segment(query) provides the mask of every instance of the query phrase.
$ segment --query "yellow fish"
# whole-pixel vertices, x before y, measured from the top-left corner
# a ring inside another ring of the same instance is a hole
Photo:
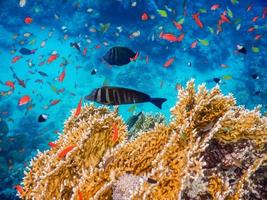
[[[224,80],[231,80],[233,77],[230,75],[225,75],[221,78]]]

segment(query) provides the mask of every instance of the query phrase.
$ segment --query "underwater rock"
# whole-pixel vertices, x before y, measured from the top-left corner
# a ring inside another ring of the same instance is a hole
[[[76,118],[73,111],[71,116],[65,123],[64,131],[52,149],[38,154],[30,163],[30,170],[26,171],[23,181],[23,191],[19,194],[22,199],[42,198],[53,199],[79,199],[83,198],[104,199],[118,198],[135,199],[218,199],[248,199],[252,197],[256,199],[264,199],[266,194],[266,178],[259,176],[266,175],[267,157],[267,117],[261,116],[258,107],[251,111],[247,110],[243,107],[236,106],[235,100],[232,95],[223,96],[217,86],[209,91],[201,84],[196,92],[194,82],[189,81],[186,88],[179,88],[179,101],[171,110],[172,116],[170,124],[153,124],[153,128],[149,130],[141,130],[135,139],[127,142],[125,137],[126,133],[126,127],[116,112],[110,112],[107,107],[96,108],[91,105],[82,109],[81,115]],[[118,126],[119,141],[112,141],[114,131],[114,123]]]

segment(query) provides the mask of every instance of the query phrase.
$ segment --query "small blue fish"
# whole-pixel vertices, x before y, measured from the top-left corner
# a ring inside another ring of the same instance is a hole
[[[35,53],[36,49],[32,50],[30,50],[26,48],[22,48],[18,51],[23,55],[30,55]]]

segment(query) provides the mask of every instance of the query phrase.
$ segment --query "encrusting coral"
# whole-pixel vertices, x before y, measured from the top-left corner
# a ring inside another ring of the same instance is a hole
[[[246,199],[264,199],[267,195],[267,118],[260,114],[258,108],[251,111],[235,106],[235,100],[231,95],[227,96],[222,95],[218,86],[209,91],[201,84],[195,92],[195,86],[193,81],[189,81],[186,88],[179,89],[179,102],[171,109],[172,117],[170,125],[156,124],[153,129],[146,131],[141,131],[136,139],[128,141],[126,127],[116,111],[111,112],[105,107],[96,108],[92,105],[86,105],[78,117],[72,115],[65,124],[64,132],[55,143],[55,147],[50,150],[40,153],[32,160],[29,168],[25,175],[19,195],[23,199],[70,199],[74,200],[91,199],[107,199],[122,200],[135,199],[227,199],[231,200]],[[113,135],[117,130],[119,134],[116,141]]]

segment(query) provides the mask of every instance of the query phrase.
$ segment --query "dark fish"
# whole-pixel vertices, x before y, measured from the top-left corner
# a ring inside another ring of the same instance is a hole
[[[152,98],[148,95],[144,93],[134,90],[126,88],[115,87],[103,86],[104,87],[94,89],[90,94],[85,97],[86,100],[89,100],[97,102],[102,104],[109,105],[133,104],[136,103],[150,102],[154,104],[156,106],[161,109],[162,105],[162,103],[166,101],[168,99],[164,98]]]
[[[81,50],[79,44],[75,42],[72,42],[71,41],[70,46],[76,48],[80,53]]]
[[[142,113],[143,112],[139,112],[137,115],[133,115],[130,117],[129,118],[126,123],[128,126],[128,130],[130,130],[134,125],[139,118],[139,117]]]
[[[237,51],[240,53],[246,54],[247,52],[246,48],[245,47],[241,45],[237,45]]]
[[[147,181],[148,183],[155,184],[157,183],[157,181],[151,178],[148,178]]]
[[[121,47],[117,46],[112,48],[105,54],[103,58],[107,63],[111,65],[115,65],[120,66],[128,64],[131,60],[132,57],[133,59],[136,55],[137,54],[130,49],[126,47]]]
[[[44,122],[48,119],[48,115],[42,114],[40,116],[39,114],[38,121],[39,122],[41,123]]]
[[[18,51],[22,54],[25,55],[29,55],[34,54],[36,50],[30,50],[26,48],[22,48]]]
[[[97,69],[93,69],[91,72],[91,75],[95,75],[97,73]]]
[[[39,74],[44,77],[48,77],[48,76],[45,72],[39,71],[38,72]]]
[[[250,76],[254,79],[259,79],[259,75],[255,74],[253,74]]]
[[[213,81],[216,83],[220,83],[221,79],[220,81],[220,78],[213,78]]]
[[[24,80],[19,79],[19,78],[15,72],[12,66],[10,66],[10,69],[13,73],[13,77],[18,81],[19,85],[20,85],[25,88],[26,88],[26,85]]]
[[[9,132],[9,128],[7,124],[7,123],[0,118],[0,137],[1,135],[5,135]]]

